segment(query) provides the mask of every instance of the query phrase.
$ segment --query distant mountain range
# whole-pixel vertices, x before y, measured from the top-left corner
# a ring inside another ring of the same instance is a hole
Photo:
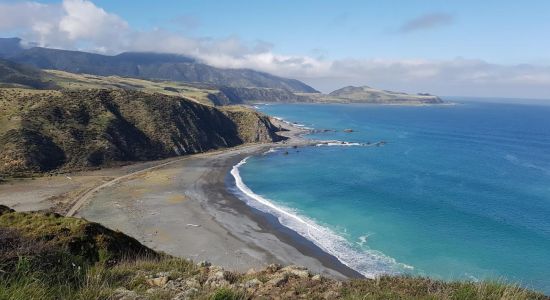
[[[366,86],[358,87],[348,86],[327,94],[322,94],[306,84],[297,80],[280,77],[248,69],[225,69],[213,67],[192,58],[175,54],[128,52],[113,56],[77,51],[72,51],[37,47],[25,48],[21,46],[21,40],[17,38],[0,38],[0,86],[18,86],[42,89],[51,88],[107,88],[134,89],[190,98],[206,104],[221,105],[266,102],[320,102],[343,103],[404,104],[438,104],[443,102],[439,97],[425,93],[411,94],[377,89]],[[45,72],[41,70],[58,70]]]
[[[11,61],[29,65],[42,69],[50,69],[78,73],[106,76],[112,75],[159,80],[180,81],[194,83],[205,83],[219,86],[236,87],[247,87],[281,89],[292,92],[313,93],[317,92],[315,89],[297,80],[284,78],[261,72],[248,69],[223,69],[210,66],[191,58],[175,54],[143,53],[136,53],[128,52],[113,56],[77,51],[73,51],[36,47],[26,49],[20,46],[20,38],[0,39],[0,57]]]

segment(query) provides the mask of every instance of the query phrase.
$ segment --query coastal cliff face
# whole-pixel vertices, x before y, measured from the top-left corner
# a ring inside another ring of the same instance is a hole
[[[51,213],[34,212],[30,213],[16,212],[0,204],[0,299],[236,299],[545,299],[549,297],[516,286],[486,282],[446,282],[425,278],[384,276],[375,280],[363,279],[339,281],[313,274],[303,267],[270,265],[260,270],[251,270],[245,274],[228,271],[205,262],[196,264],[189,260],[157,253],[122,233],[110,230],[99,224],[76,218],[69,218]]]
[[[284,89],[264,88],[249,88],[227,87],[221,87],[219,90],[229,99],[231,103],[241,103],[264,102],[311,102],[312,100],[307,97],[298,95],[294,93]]]
[[[39,91],[16,89],[0,89],[0,160],[0,175],[21,175],[59,170],[74,170],[111,164],[116,162],[150,160],[201,152],[213,149],[236,146],[244,143],[267,142],[280,139],[275,133],[276,129],[267,118],[255,112],[242,108],[224,111],[177,97],[124,90],[81,90]]]
[[[219,109],[235,124],[238,136],[241,140],[250,143],[264,143],[282,140],[280,136],[275,133],[280,129],[271,123],[268,116],[259,113],[250,109],[239,106],[227,106]]]

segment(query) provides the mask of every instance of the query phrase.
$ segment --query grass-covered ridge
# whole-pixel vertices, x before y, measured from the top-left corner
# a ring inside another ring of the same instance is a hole
[[[201,104],[181,97],[130,90],[78,89],[56,91],[46,90],[14,89],[0,89],[0,176],[15,176],[59,170],[74,170],[101,166],[119,162],[151,160],[201,152],[213,149],[236,146],[244,143],[265,142],[277,140],[276,130],[265,116],[244,108],[234,109],[227,113],[215,107]]]
[[[385,276],[375,280],[358,280],[340,282],[312,274],[306,269],[294,266],[284,267],[271,265],[262,270],[243,273],[230,272],[206,263],[195,264],[188,260],[156,253],[124,234],[107,229],[100,225],[80,219],[63,217],[55,214],[15,212],[4,206],[0,206],[0,299],[550,299],[546,296],[511,285],[487,282],[446,282],[423,278]]]
[[[55,83],[49,79],[43,71],[30,66],[20,64],[6,60],[0,58],[0,87],[4,86],[13,87],[45,88],[50,88],[55,87]]]

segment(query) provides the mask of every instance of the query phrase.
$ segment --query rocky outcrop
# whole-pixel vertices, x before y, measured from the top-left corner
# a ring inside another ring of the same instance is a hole
[[[279,130],[278,127],[271,123],[269,117],[261,114],[253,110],[238,106],[230,106],[219,109],[236,125],[237,133],[240,139],[248,143],[260,143],[278,141],[283,139],[275,133]]]
[[[71,170],[101,166],[124,161],[136,161],[160,159],[172,156],[196,153],[219,148],[236,146],[245,143],[268,142],[280,139],[275,133],[276,129],[265,116],[244,108],[234,108],[224,111],[177,97],[124,90],[66,90],[59,92],[48,91],[20,92],[0,90],[0,119],[10,125],[0,130],[0,175],[19,175],[44,172],[60,169]]]

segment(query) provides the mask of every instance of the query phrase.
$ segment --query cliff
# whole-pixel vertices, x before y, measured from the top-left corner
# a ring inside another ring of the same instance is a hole
[[[0,205],[0,299],[230,299],[430,299],[550,299],[546,296],[512,285],[487,282],[446,282],[426,278],[384,276],[374,280],[363,279],[347,281],[338,281],[313,274],[307,269],[297,266],[286,266],[270,265],[261,270],[251,270],[245,274],[228,271],[205,262],[196,264],[191,261],[154,252],[130,237],[82,219],[69,218],[49,213],[19,213]]]
[[[231,103],[247,103],[270,102],[268,103],[277,102],[281,102],[285,103],[292,102],[311,102],[310,98],[298,95],[291,92],[287,90],[282,89],[262,88],[241,88],[225,87],[221,87],[219,90],[229,99]]]
[[[75,170],[128,161],[152,160],[207,151],[213,149],[236,146],[244,143],[265,142],[277,140],[276,129],[266,117],[244,108],[235,108],[223,111],[211,106],[203,105],[180,97],[126,90],[76,90],[46,91],[15,89],[0,89],[0,174],[15,176],[59,170]]]

